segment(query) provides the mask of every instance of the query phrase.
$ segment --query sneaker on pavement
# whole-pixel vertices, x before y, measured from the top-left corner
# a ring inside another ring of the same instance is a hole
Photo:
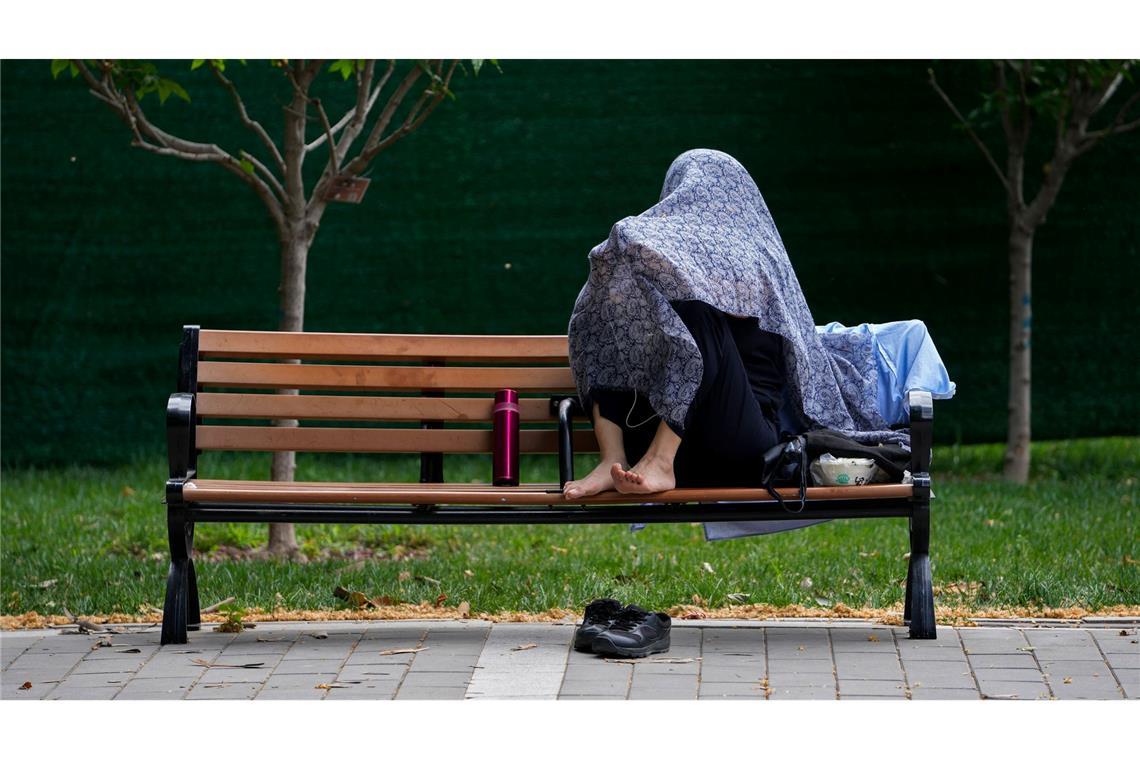
[[[670,646],[671,617],[664,613],[647,611],[635,605],[629,605],[621,610],[612,624],[593,639],[592,651],[597,654],[616,655],[627,657],[644,657],[650,654],[667,651]]]
[[[591,652],[593,642],[596,636],[608,628],[622,609],[622,604],[614,599],[604,598],[591,601],[585,609],[584,619],[575,635],[574,648],[579,651]]]

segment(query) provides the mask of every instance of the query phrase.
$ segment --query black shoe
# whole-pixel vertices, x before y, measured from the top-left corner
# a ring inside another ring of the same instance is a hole
[[[608,655],[619,655],[625,657],[642,657],[655,653],[667,651],[670,646],[671,617],[664,613],[647,611],[634,605],[627,605],[619,614],[613,623],[594,638],[592,648],[593,653]]]
[[[585,609],[584,619],[575,636],[574,647],[577,651],[592,652],[592,643],[597,635],[608,628],[622,609],[622,604],[614,599],[604,598],[591,601]]]

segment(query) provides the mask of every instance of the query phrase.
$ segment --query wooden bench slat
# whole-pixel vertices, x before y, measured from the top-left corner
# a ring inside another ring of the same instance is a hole
[[[305,419],[383,421],[435,420],[461,422],[489,422],[492,416],[493,398],[456,398],[295,395],[264,393],[225,393],[199,392],[197,396],[197,414],[204,417],[262,419]],[[557,417],[551,413],[549,398],[520,398],[519,403],[521,421],[554,421]]]
[[[487,484],[354,483],[249,481],[196,479],[186,482],[184,497],[189,502],[338,503],[415,503],[513,505],[557,505],[569,503],[596,504],[641,504],[647,502],[769,501],[771,497],[764,488],[681,488],[650,495],[629,495],[611,491],[568,503],[557,490],[557,484],[523,484],[517,487],[498,487]],[[912,486],[900,484],[877,484],[873,485],[833,487],[808,487],[807,498],[811,501],[864,498],[905,498],[911,496]],[[777,489],[785,499],[798,499],[798,488]]]
[[[454,453],[490,453],[493,446],[492,430],[447,429],[337,428],[218,425],[197,425],[196,430],[196,448],[204,450],[356,452],[371,453],[412,453],[431,452]],[[520,450],[525,453],[549,453],[558,451],[557,430],[527,430],[519,431]],[[592,452],[599,450],[593,430],[576,430],[573,434],[574,451]]]
[[[199,332],[199,356],[209,358],[287,358],[331,360],[414,361],[441,359],[452,361],[498,361],[514,363],[557,361],[566,362],[568,355],[568,340],[566,335],[433,335],[212,330],[204,329]]]
[[[570,367],[410,367],[354,365],[319,365],[202,361],[198,365],[198,382],[200,386],[247,388],[274,388],[308,390],[410,390],[431,389],[465,391],[492,391],[504,388],[512,388],[521,392],[572,392],[575,387]]]

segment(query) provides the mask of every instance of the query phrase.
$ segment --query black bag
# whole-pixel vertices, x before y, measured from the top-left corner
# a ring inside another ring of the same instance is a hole
[[[797,436],[788,436],[786,440],[769,449],[763,456],[761,484],[784,509],[793,513],[802,512],[805,502],[809,463],[826,452],[839,457],[870,458],[895,482],[901,482],[904,471],[910,462],[910,452],[896,444],[884,444],[871,446],[860,443],[837,431],[828,429],[816,429]],[[776,489],[780,487],[799,487],[798,509],[790,509]]]

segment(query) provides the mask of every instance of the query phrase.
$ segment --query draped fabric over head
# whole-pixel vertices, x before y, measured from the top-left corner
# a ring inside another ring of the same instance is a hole
[[[631,389],[645,395],[658,415],[682,429],[702,376],[702,357],[689,331],[669,302],[675,300],[699,300],[732,315],[757,317],[760,328],[784,336],[790,405],[806,426],[836,429],[864,442],[888,441],[910,444],[906,431],[891,431],[878,410],[875,360],[871,340],[856,335],[820,336],[774,222],[754,181],[740,163],[723,152],[698,148],[678,156],[667,173],[659,202],[639,215],[620,220],[612,227],[609,237],[589,252],[589,278],[577,297],[568,328],[570,362],[583,408],[590,410],[594,389]]]

